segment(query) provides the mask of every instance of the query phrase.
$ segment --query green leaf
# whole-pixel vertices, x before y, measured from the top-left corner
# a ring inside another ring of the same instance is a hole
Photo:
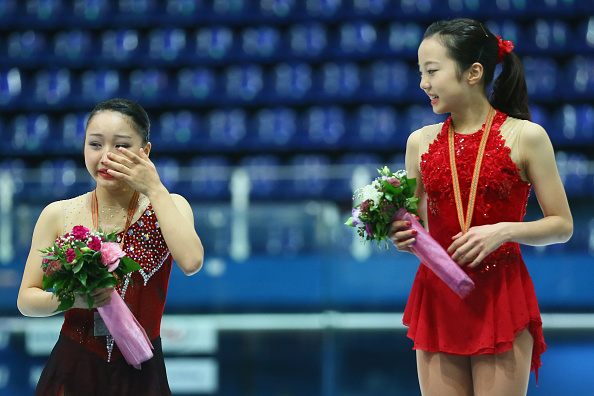
[[[353,218],[351,217],[343,224],[349,225],[347,226],[355,227],[353,223]]]
[[[93,297],[89,294],[87,294],[87,301],[89,309],[90,310],[92,310],[94,303],[94,297]]]
[[[82,260],[77,262],[76,263],[73,268],[72,272],[75,274],[76,274],[82,269],[83,265],[83,261]]]
[[[120,258],[120,262],[119,267],[123,267],[122,270],[125,273],[129,273],[141,269],[140,265],[130,258],[126,256]]]

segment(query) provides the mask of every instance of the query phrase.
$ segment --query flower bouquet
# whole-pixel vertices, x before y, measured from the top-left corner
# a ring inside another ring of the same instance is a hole
[[[416,180],[407,178],[407,173],[402,170],[392,173],[386,165],[382,170],[378,170],[380,175],[369,185],[355,191],[355,197],[362,202],[352,209],[352,215],[345,224],[357,228],[358,233],[364,241],[375,240],[381,248],[383,240],[387,249],[389,246],[387,237],[391,222],[398,220],[404,220],[411,222],[411,227],[417,231],[416,240],[410,247],[412,252],[459,296],[463,298],[474,289],[474,283],[464,271],[453,261],[449,255],[438,242],[434,240],[424,228],[417,214],[419,198],[414,197],[416,185]]]
[[[75,226],[71,232],[57,238],[51,247],[39,250],[43,253],[42,266],[43,274],[42,289],[51,292],[60,303],[56,311],[68,310],[73,306],[76,294],[86,294],[89,310],[93,307],[94,299],[89,293],[96,288],[116,287],[128,273],[140,269],[139,264],[125,255],[116,239],[116,232],[104,233],[101,229],[94,231],[82,226]],[[151,343],[145,331],[133,315],[119,294],[115,290],[111,295],[111,300],[107,305],[97,308],[108,330],[128,363],[139,369],[140,364],[153,356]]]

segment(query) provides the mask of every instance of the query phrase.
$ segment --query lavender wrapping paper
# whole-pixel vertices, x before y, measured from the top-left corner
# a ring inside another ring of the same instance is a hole
[[[128,364],[131,365],[137,369],[141,369],[141,363],[150,359],[153,355],[152,351],[153,347],[144,329],[138,322],[119,294],[115,290],[111,296],[111,300],[107,305],[97,308],[106,326]]]
[[[410,247],[411,251],[437,276],[442,280],[461,298],[466,297],[475,287],[474,283],[458,264],[454,262],[449,255],[438,242],[434,240],[414,216],[409,213],[402,207],[394,216],[394,220],[402,220],[411,222],[411,227],[417,231],[416,240]]]

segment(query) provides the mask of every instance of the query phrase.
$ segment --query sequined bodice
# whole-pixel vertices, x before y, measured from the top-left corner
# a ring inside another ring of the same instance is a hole
[[[159,227],[160,226],[150,203],[137,221],[130,226],[124,244],[124,250],[128,256],[140,264],[141,269],[132,273],[123,283],[116,288],[138,321],[144,328],[148,336],[152,339],[160,335],[160,325],[166,298],[170,273],[172,264],[172,259]],[[78,309],[72,309],[66,312],[62,332],[106,360],[114,360],[122,357],[117,348],[113,348],[113,341],[108,337],[94,335],[94,318],[96,310]]]
[[[501,126],[507,118],[505,114],[498,112],[495,117],[487,143],[481,169],[471,226],[476,226],[504,222],[519,222],[523,219],[530,190],[530,184],[521,178],[517,167],[510,157],[510,150],[500,132]],[[452,242],[452,236],[460,232],[460,225],[458,220],[452,183],[448,144],[448,130],[451,117],[443,125],[436,139],[430,144],[427,152],[422,155],[420,167],[427,198],[427,219],[430,233],[446,250]],[[463,207],[466,213],[469,193],[476,159],[482,133],[478,132],[470,135],[455,134],[455,156]],[[520,254],[518,245],[514,243],[507,243],[492,253],[474,270],[468,272],[487,272],[507,261],[511,257]]]

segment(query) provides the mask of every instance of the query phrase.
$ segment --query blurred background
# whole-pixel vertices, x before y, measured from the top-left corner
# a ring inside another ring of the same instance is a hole
[[[81,158],[86,114],[99,102],[116,96],[140,101],[152,119],[152,156],[169,191],[183,194],[194,208],[196,227],[207,252],[203,270],[189,279],[178,269],[173,269],[162,334],[169,379],[174,395],[334,396],[419,395],[412,342],[406,338],[401,317],[418,262],[415,257],[361,243],[353,228],[342,225],[350,215],[353,189],[369,183],[380,166],[403,170],[405,143],[410,132],[425,124],[439,122],[419,84],[416,52],[426,26],[437,19],[465,16],[480,19],[496,34],[512,42],[525,67],[533,120],[544,126],[550,135],[575,220],[574,236],[567,244],[522,249],[539,297],[549,350],[544,354],[538,389],[532,374],[529,395],[589,394],[594,384],[591,373],[594,362],[594,213],[591,208],[594,185],[594,1],[583,0],[0,0],[0,395],[30,395],[58,333],[63,318],[34,319],[21,317],[15,306],[17,292],[35,221],[45,204],[75,196],[94,188]],[[528,221],[542,215],[533,196],[528,204]]]

